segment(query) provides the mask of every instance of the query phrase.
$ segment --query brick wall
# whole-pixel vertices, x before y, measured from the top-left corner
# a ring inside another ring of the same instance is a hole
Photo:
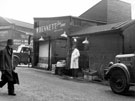
[[[123,41],[122,37],[119,32],[109,32],[104,34],[103,33],[101,34],[95,35],[97,34],[93,35],[89,35],[89,39],[88,37],[89,43],[89,50],[88,50],[86,55],[86,51],[84,55],[83,56],[84,51],[81,51],[80,63],[80,67],[83,68],[88,68],[93,69],[98,71],[99,75],[100,76],[101,76],[104,69],[104,68],[108,68],[107,67],[109,63],[109,62],[113,61],[114,63],[115,57],[116,55],[121,53],[123,50],[123,46],[122,48],[123,42]],[[86,66],[86,61],[88,62],[89,59],[89,67],[88,64]]]
[[[90,20],[94,20],[108,23],[114,23],[124,21],[131,19],[131,4],[118,0],[103,0],[101,1],[94,6],[83,13],[78,17],[85,18]]]
[[[131,5],[128,3],[118,0],[108,0],[107,7],[107,23],[115,23],[128,20],[131,20]]]

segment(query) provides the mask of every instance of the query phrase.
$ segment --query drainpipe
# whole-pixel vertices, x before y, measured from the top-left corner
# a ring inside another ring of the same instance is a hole
[[[124,41],[125,39],[124,38],[123,31],[120,31],[120,35],[122,38],[122,54],[126,53],[125,52],[125,46]]]
[[[125,49],[124,44],[125,46],[124,42],[125,38],[124,40],[124,35],[122,35],[122,43],[123,41],[122,45],[123,43],[122,47],[123,51],[122,49],[124,55],[125,52]]]

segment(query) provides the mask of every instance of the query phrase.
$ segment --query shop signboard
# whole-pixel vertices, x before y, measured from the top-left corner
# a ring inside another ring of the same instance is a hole
[[[41,19],[39,18],[35,20],[35,24],[36,23],[38,27],[36,27],[36,34],[40,35],[41,37],[41,35],[45,37],[49,36],[53,37],[57,37],[58,36],[66,31],[69,25],[69,19],[70,21],[69,17],[62,17],[64,18],[61,17],[59,18],[53,18],[55,19],[51,18],[47,18]]]

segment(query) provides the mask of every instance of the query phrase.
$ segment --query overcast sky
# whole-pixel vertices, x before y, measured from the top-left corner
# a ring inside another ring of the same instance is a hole
[[[50,17],[67,16],[78,16],[100,1],[102,0],[0,0],[0,16],[14,19],[30,23],[34,23],[33,17]],[[123,0],[121,1],[130,2],[132,5],[132,16],[134,20],[135,18],[135,0]]]

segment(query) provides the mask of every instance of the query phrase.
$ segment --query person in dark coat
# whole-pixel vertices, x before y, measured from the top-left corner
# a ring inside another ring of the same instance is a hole
[[[8,39],[7,42],[7,47],[6,45],[5,49],[2,50],[2,65],[0,69],[2,73],[1,80],[3,81],[0,81],[0,85],[1,89],[7,82],[8,88],[8,95],[12,95],[15,96],[16,95],[14,91],[14,87],[13,76],[14,67],[13,69],[13,40],[12,39]]]

